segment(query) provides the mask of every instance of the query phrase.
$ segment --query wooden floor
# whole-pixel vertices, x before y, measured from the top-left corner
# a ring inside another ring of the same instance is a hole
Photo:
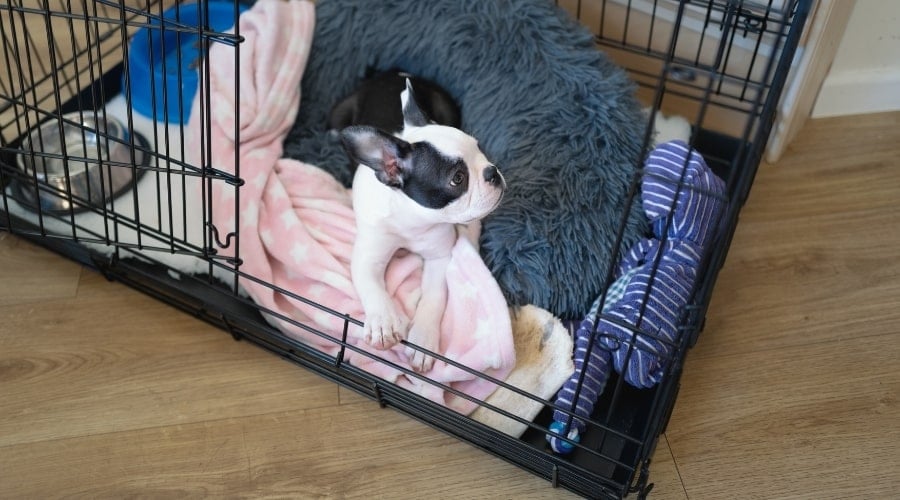
[[[508,464],[397,413],[355,395],[158,302],[8,234],[0,236],[0,498],[150,496],[461,498],[563,498],[569,494]],[[654,498],[896,498],[900,493],[900,197],[900,113],[812,121],[779,164],[762,166],[717,286],[704,334],[689,356],[679,400],[651,468]]]

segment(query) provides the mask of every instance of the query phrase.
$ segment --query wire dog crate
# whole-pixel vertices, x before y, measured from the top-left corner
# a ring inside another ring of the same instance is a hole
[[[698,337],[717,276],[762,155],[812,1],[808,0],[559,0],[555,3],[593,32],[598,49],[607,53],[637,84],[639,100],[652,109],[686,117],[691,126],[690,144],[725,183],[724,208],[713,245],[705,252],[689,302],[680,315],[679,335],[670,347],[659,384],[640,390],[613,373],[580,440],[568,442],[575,452],[560,456],[549,450],[546,439],[554,410],[574,414],[545,396],[532,394],[460,365],[461,370],[539,404],[543,410],[527,419],[378,357],[347,340],[359,320],[247,271],[241,252],[239,222],[214,220],[213,192],[240,199],[251,180],[211,165],[210,112],[215,106],[202,82],[209,81],[210,68],[196,62],[215,44],[236,48],[246,41],[239,31],[230,31],[253,1],[179,3],[169,0],[11,0],[0,5],[0,61],[0,229],[20,235],[224,329],[236,339],[247,340],[390,407],[406,413],[572,491],[590,497],[646,496],[651,487],[649,461],[674,405],[686,354]],[[434,385],[489,412],[494,412],[523,426],[524,432],[516,438],[382,379],[345,361],[351,353],[382,363],[421,383]],[[337,336],[287,316],[276,319],[334,343],[335,353],[324,353],[280,331],[270,319],[280,313],[260,305],[244,291],[249,283],[300,302],[338,323]],[[166,44],[183,48],[166,56],[139,62],[134,58]],[[188,121],[198,121],[200,151],[188,151]],[[140,65],[163,67],[163,78],[135,71]],[[197,100],[182,92],[185,86],[196,88]],[[238,50],[233,50],[234,69],[241,67]],[[431,353],[452,366],[456,362]]]

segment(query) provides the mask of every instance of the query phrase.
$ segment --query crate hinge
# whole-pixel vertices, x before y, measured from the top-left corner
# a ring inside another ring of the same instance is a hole
[[[380,386],[377,382],[373,383],[374,393],[376,399],[378,403],[381,408],[386,408],[387,404],[385,400],[384,401],[384,396]]]
[[[642,500],[647,498],[654,485],[653,483],[649,483],[649,473],[650,459],[644,461],[640,469],[640,472],[634,482],[629,488],[627,492],[628,494],[635,493],[637,494],[637,498]]]
[[[224,326],[226,330],[232,337],[235,341],[239,341],[243,340],[243,336],[232,324],[224,313],[219,312],[218,318]]]
[[[96,255],[91,254],[91,259],[93,267],[104,276],[105,279],[111,282],[116,280],[111,271],[109,270],[117,265],[119,259],[118,252],[114,252],[111,257],[102,259]]]
[[[344,314],[344,320],[341,341],[341,346],[335,361],[334,365],[335,369],[340,369],[344,359],[347,342],[348,333],[349,327],[349,314]]]

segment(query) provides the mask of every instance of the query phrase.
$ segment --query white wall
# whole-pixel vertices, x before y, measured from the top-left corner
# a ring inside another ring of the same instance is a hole
[[[820,117],[900,110],[900,0],[857,0],[844,35],[833,63],[820,91],[811,116]]]

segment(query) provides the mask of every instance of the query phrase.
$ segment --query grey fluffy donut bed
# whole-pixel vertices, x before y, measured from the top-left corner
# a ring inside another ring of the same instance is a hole
[[[484,221],[480,252],[511,305],[535,304],[562,318],[582,318],[605,285],[619,243],[619,252],[645,234],[646,219],[638,203],[626,205],[643,153],[642,145],[646,123],[627,74],[596,49],[592,35],[547,0],[320,0],[317,4],[313,47],[302,83],[301,113],[284,143],[286,156],[321,166],[349,186],[351,176],[344,151],[326,126],[330,108],[373,71],[400,69],[435,82],[449,92],[462,109],[462,129],[477,138],[485,154],[502,170],[510,187],[500,207]]]

